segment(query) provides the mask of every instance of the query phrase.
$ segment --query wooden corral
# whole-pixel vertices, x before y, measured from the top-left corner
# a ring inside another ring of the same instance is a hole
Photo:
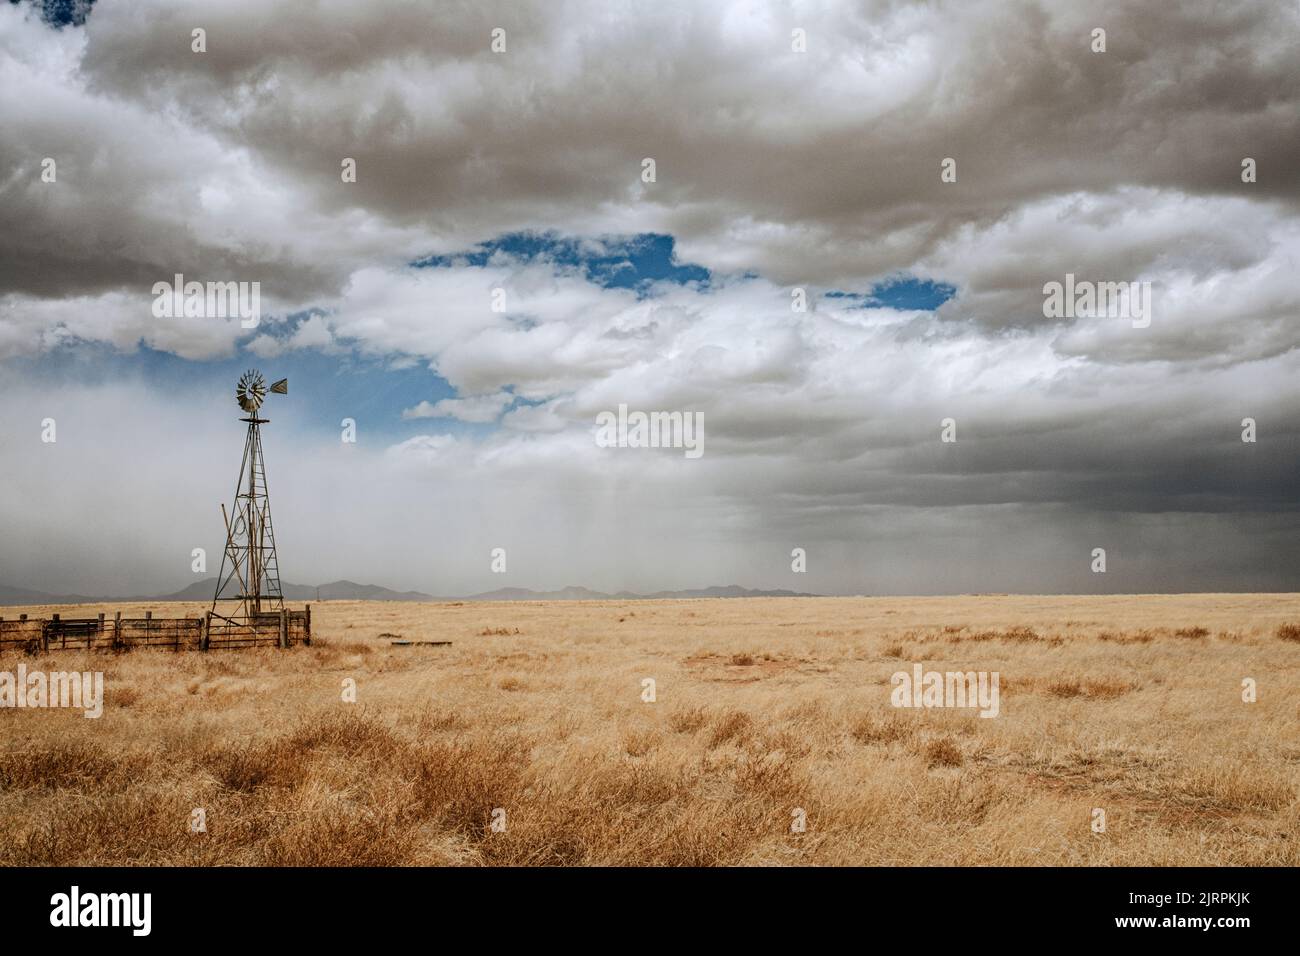
[[[62,618],[58,613],[49,618],[30,618],[25,614],[16,619],[0,618],[0,650],[17,648],[33,653],[70,649],[127,650],[146,646],[174,650],[211,650],[263,646],[287,647],[311,643],[311,613],[309,605],[302,611],[287,610],[258,614],[252,622],[233,621],[210,612],[201,617],[154,618],[150,611],[142,618],[124,618],[119,611],[111,619],[102,613],[94,618]]]

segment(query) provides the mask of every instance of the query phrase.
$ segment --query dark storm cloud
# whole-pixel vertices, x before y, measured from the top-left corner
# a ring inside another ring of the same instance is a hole
[[[1278,582],[1300,553],[1282,534],[1296,501],[1300,182],[1291,169],[1300,150],[1300,15],[1293,3],[1021,3],[701,4],[129,3],[105,0],[78,26],[52,27],[27,6],[0,6],[0,358],[22,359],[90,341],[129,351],[141,343],[196,360],[249,351],[266,361],[295,348],[423,363],[458,393],[390,411],[430,430],[391,448],[363,448],[346,464],[386,490],[365,514],[347,507],[335,449],[300,447],[284,466],[304,524],[325,511],[302,558],[330,577],[331,534],[394,585],[431,589],[408,565],[460,574],[457,555],[512,535],[522,552],[584,584],[651,588],[706,583],[724,568],[784,585],[793,543],[836,555],[810,589],[853,590],[864,574],[880,588],[924,590],[926,562],[942,564],[952,589],[979,587],[977,555],[1003,540],[1011,550],[983,572],[1001,589],[1099,587],[1050,557],[1112,539],[1143,562],[1126,589]],[[591,445],[593,416],[618,405],[703,411],[708,448],[701,462],[612,460]],[[148,289],[174,275],[262,282],[268,326],[247,335],[226,324],[154,321]],[[671,235],[682,275],[711,274],[709,283],[663,280],[636,291],[593,280],[588,268],[618,236]],[[1092,282],[1151,282],[1152,321],[1045,315],[1043,286],[1069,275]],[[874,285],[902,273],[956,288],[937,311],[859,307]],[[107,506],[121,477],[94,488],[21,454],[12,480]],[[530,257],[499,243],[487,257],[456,256],[515,231],[547,233],[567,254]],[[46,398],[14,363],[6,387],[38,421]],[[59,413],[107,429],[92,391],[71,391]],[[77,515],[5,515],[30,536]],[[1211,534],[1224,542],[1224,565],[1205,567],[1196,543]],[[851,544],[888,547],[898,566],[852,556]],[[32,432],[17,418],[4,431],[5,448],[24,448]],[[475,439],[439,431],[449,417],[481,428]],[[184,446],[184,414],[154,425]],[[430,514],[430,486],[459,509]],[[791,286],[807,290],[809,312],[791,311]],[[1245,417],[1258,420],[1260,442],[1240,442]],[[958,443],[938,442],[943,419],[956,419]],[[939,181],[943,158],[957,160],[957,182]],[[357,183],[339,178],[345,156],[358,161]],[[57,184],[40,180],[44,158],[57,159]],[[657,182],[640,181],[642,158],[655,158]],[[790,50],[794,28],[807,30],[807,54]],[[511,303],[503,315],[486,306],[497,288]],[[1258,163],[1258,182],[1241,182],[1245,156]],[[1095,27],[1106,29],[1106,53],[1089,49]],[[207,53],[191,51],[193,29],[205,29]],[[496,27],[506,29],[506,53],[489,47]],[[613,567],[625,580],[592,579]]]
[[[246,151],[254,175],[283,183],[336,226],[357,209],[391,226],[424,230],[430,238],[484,239],[511,229],[556,227],[579,233],[648,215],[707,265],[759,271],[783,283],[845,284],[908,267],[961,227],[990,227],[1024,204],[1064,194],[1140,186],[1192,195],[1277,199],[1294,209],[1300,179],[1285,172],[1300,143],[1300,49],[1293,43],[1300,17],[1292,4],[860,4],[826,8],[701,8],[691,4],[655,4],[614,16],[603,4],[266,4],[107,4],[98,5],[87,24],[79,69],[91,112],[132,103],[160,140],[133,154],[134,129],[113,137],[41,113],[64,134],[50,140],[78,166],[88,245],[105,239],[105,224],[171,208],[176,222],[152,215],[144,223],[159,242],[75,282],[107,286],[148,272],[176,242],[240,269],[239,251],[206,243],[193,186],[204,178],[195,138],[209,154]],[[275,249],[248,230],[246,257],[272,253],[269,272],[301,270],[291,288],[347,263],[305,261],[307,249]],[[13,289],[25,255],[49,261],[51,243],[14,238],[9,251]],[[37,235],[63,223],[38,207],[30,185],[21,221]],[[31,170],[33,135],[21,135],[3,158],[6,168]],[[359,160],[358,183],[340,189],[338,165],[345,155]],[[645,155],[657,159],[659,182],[645,190],[637,178]],[[1247,188],[1238,176],[1244,154],[1259,162],[1260,181]],[[938,165],[945,156],[958,160],[958,182],[941,186]],[[65,275],[87,246],[36,272]],[[808,30],[808,53],[791,53],[790,30]],[[190,52],[190,30],[207,30],[207,53]],[[1106,53],[1090,52],[1090,30],[1107,29]],[[490,30],[507,30],[507,53],[490,51]],[[171,114],[186,125],[162,130]]]

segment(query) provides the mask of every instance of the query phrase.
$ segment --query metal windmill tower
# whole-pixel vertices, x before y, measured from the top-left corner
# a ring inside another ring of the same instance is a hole
[[[245,446],[234,501],[229,512],[222,506],[227,539],[213,604],[213,615],[232,624],[255,624],[260,616],[278,614],[284,609],[259,426],[270,420],[258,417],[258,411],[268,391],[264,380],[257,370],[249,370],[240,378],[236,390],[237,403],[248,416],[240,420],[248,423]],[[237,602],[230,615],[215,613],[220,602]],[[287,378],[269,386],[272,393],[287,394]]]

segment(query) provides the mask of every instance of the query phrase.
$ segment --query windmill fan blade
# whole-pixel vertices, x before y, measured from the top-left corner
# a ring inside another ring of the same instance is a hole
[[[265,383],[260,374],[255,370],[250,369],[240,378],[236,392],[238,404],[245,412],[254,413],[258,409],[266,393]]]
[[[270,385],[270,391],[274,393],[283,394],[287,394],[288,390],[287,379],[282,379]]]

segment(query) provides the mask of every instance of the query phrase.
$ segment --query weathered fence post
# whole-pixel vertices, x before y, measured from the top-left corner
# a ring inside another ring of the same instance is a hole
[[[279,630],[279,646],[283,649],[289,647],[288,618],[288,610],[282,607],[280,611]]]
[[[207,611],[205,615],[202,627],[200,643],[200,649],[205,652],[209,650],[210,642],[210,634],[212,611]]]
[[[115,648],[120,648],[125,649],[126,645],[122,637],[121,616],[121,610],[115,611],[114,626],[114,634],[113,643]]]
[[[95,639],[97,642],[102,639],[105,626],[105,612],[99,612]],[[91,639],[90,639],[88,635],[88,646],[89,648]]]
[[[56,632],[60,633],[61,639],[61,647],[66,649],[66,632],[59,624],[60,620],[60,616],[57,612],[52,615],[52,625],[51,625]]]
[[[311,643],[311,609],[310,604],[306,604],[305,609],[304,634],[303,643],[309,647]]]

